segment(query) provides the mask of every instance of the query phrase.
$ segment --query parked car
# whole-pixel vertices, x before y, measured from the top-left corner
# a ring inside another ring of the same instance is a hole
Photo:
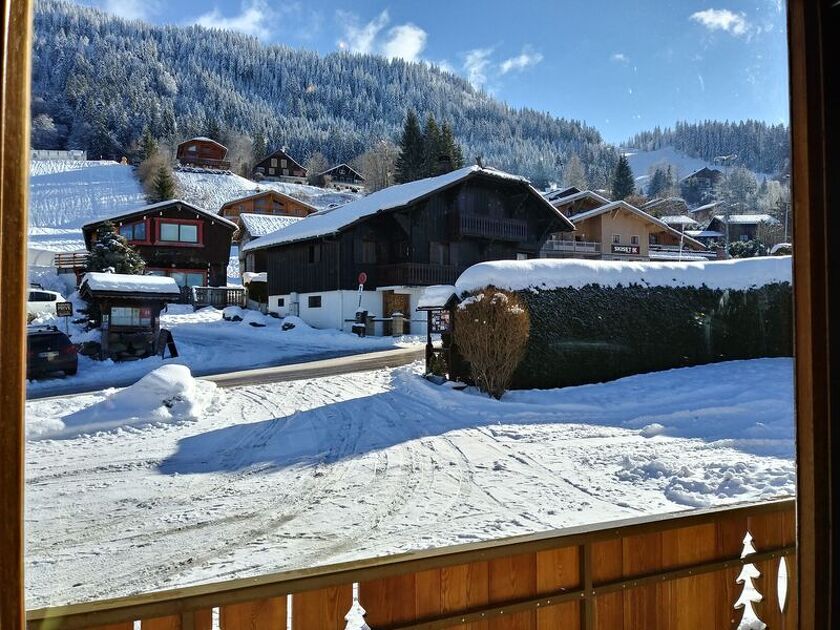
[[[60,293],[43,289],[30,288],[28,297],[27,308],[29,314],[32,315],[47,313],[56,314],[56,303],[60,301],[64,301],[63,297]]]
[[[78,367],[78,360],[77,349],[67,335],[53,326],[40,326],[38,327],[30,327],[27,332],[27,378],[31,379],[60,371],[69,376],[76,375]]]

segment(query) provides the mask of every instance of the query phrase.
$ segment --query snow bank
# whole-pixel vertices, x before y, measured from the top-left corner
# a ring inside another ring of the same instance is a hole
[[[149,275],[139,275],[93,272],[88,272],[84,277],[81,284],[95,291],[119,291],[158,294],[166,294],[174,296],[180,296],[180,290],[175,280],[170,277]]]
[[[161,367],[146,375],[133,385],[121,390],[110,390],[102,400],[80,410],[61,417],[50,414],[43,416],[28,414],[26,428],[27,439],[67,439],[87,434],[126,428],[166,424],[179,424],[199,419],[209,407],[216,386],[212,383],[194,379],[186,366],[172,364]]]
[[[432,285],[425,288],[419,299],[417,309],[431,309],[443,307],[456,292],[455,286],[451,285]]]
[[[469,268],[457,279],[456,288],[460,295],[490,286],[514,291],[532,289],[579,288],[589,285],[608,287],[636,285],[655,287],[703,287],[724,290],[744,290],[778,282],[792,282],[791,256],[778,256],[719,261],[663,262],[636,262],[563,259],[538,259],[523,261],[496,261],[480,263]]]

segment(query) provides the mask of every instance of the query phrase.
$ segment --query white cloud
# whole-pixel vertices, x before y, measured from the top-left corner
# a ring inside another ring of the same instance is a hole
[[[519,55],[504,60],[500,65],[500,70],[502,74],[506,74],[512,71],[521,71],[528,67],[538,64],[544,59],[541,53],[532,51],[527,45]]]
[[[386,8],[378,16],[366,24],[359,26],[357,17],[350,13],[339,10],[338,16],[341,21],[345,22],[344,35],[338,42],[339,49],[366,54],[375,52],[374,47],[375,41],[380,32],[389,22],[389,15]]]
[[[147,19],[156,14],[160,8],[160,4],[159,0],[105,0],[101,5],[104,10],[114,15],[127,19]]]
[[[695,21],[712,31],[717,30],[728,32],[736,36],[741,36],[748,32],[750,25],[744,13],[736,13],[727,9],[707,9],[691,14],[690,19]]]
[[[487,70],[490,64],[490,56],[493,51],[491,48],[481,48],[467,51],[463,67],[469,81],[475,86],[479,87],[485,84],[487,80]]]
[[[204,27],[238,31],[242,33],[263,39],[267,39],[270,35],[272,30],[270,26],[274,13],[269,7],[265,0],[250,0],[241,4],[241,12],[237,15],[228,17],[223,15],[220,10],[216,8],[196,18],[193,23]]]
[[[703,76],[699,73],[697,76],[701,91],[701,92],[705,92],[705,82]]]
[[[416,61],[426,46],[427,34],[423,29],[411,23],[396,26],[389,31],[388,40],[383,44],[382,49],[383,54],[389,58],[399,58],[409,61]]]
[[[610,60],[614,62],[621,63],[629,63],[629,59],[623,52],[618,52],[611,55]]]

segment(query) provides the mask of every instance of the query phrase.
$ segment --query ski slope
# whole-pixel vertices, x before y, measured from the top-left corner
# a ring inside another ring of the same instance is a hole
[[[193,406],[208,409],[197,421],[164,418],[144,427],[131,413],[127,426],[63,439],[39,439],[27,443],[27,605],[31,607],[102,598],[407,551],[697,507],[793,495],[795,486],[792,359],[760,359],[716,364],[635,376],[607,383],[555,390],[514,392],[497,402],[470,390],[461,392],[420,379],[421,365],[284,383],[207,391]],[[96,409],[116,405],[112,392],[27,402],[27,423],[61,422],[64,427],[97,417]]]

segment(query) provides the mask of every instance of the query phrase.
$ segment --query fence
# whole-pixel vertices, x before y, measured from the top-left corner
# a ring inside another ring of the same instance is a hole
[[[747,585],[736,582],[740,575],[764,596],[753,608],[770,629],[796,627],[795,570],[795,511],[793,498],[760,504],[699,510],[673,515],[654,516],[380,558],[90,603],[29,611],[27,617],[29,630],[76,630],[84,628],[131,630],[137,620],[142,630],[211,630],[216,608],[220,630],[271,630],[287,628],[287,606],[291,605],[291,630],[342,630],[357,587],[359,604],[367,611],[366,620],[372,630],[427,630],[458,627],[473,630],[555,629],[560,628],[615,630],[670,628],[715,629],[736,627],[743,611],[734,607]],[[746,533],[752,536],[755,552],[742,558]],[[753,565],[761,575],[742,571],[745,565]],[[782,562],[788,579],[779,579]]]
[[[192,287],[191,302],[196,309],[211,306],[222,309],[228,306],[236,306],[245,307],[247,298],[245,289],[241,287],[210,287],[197,286]]]

